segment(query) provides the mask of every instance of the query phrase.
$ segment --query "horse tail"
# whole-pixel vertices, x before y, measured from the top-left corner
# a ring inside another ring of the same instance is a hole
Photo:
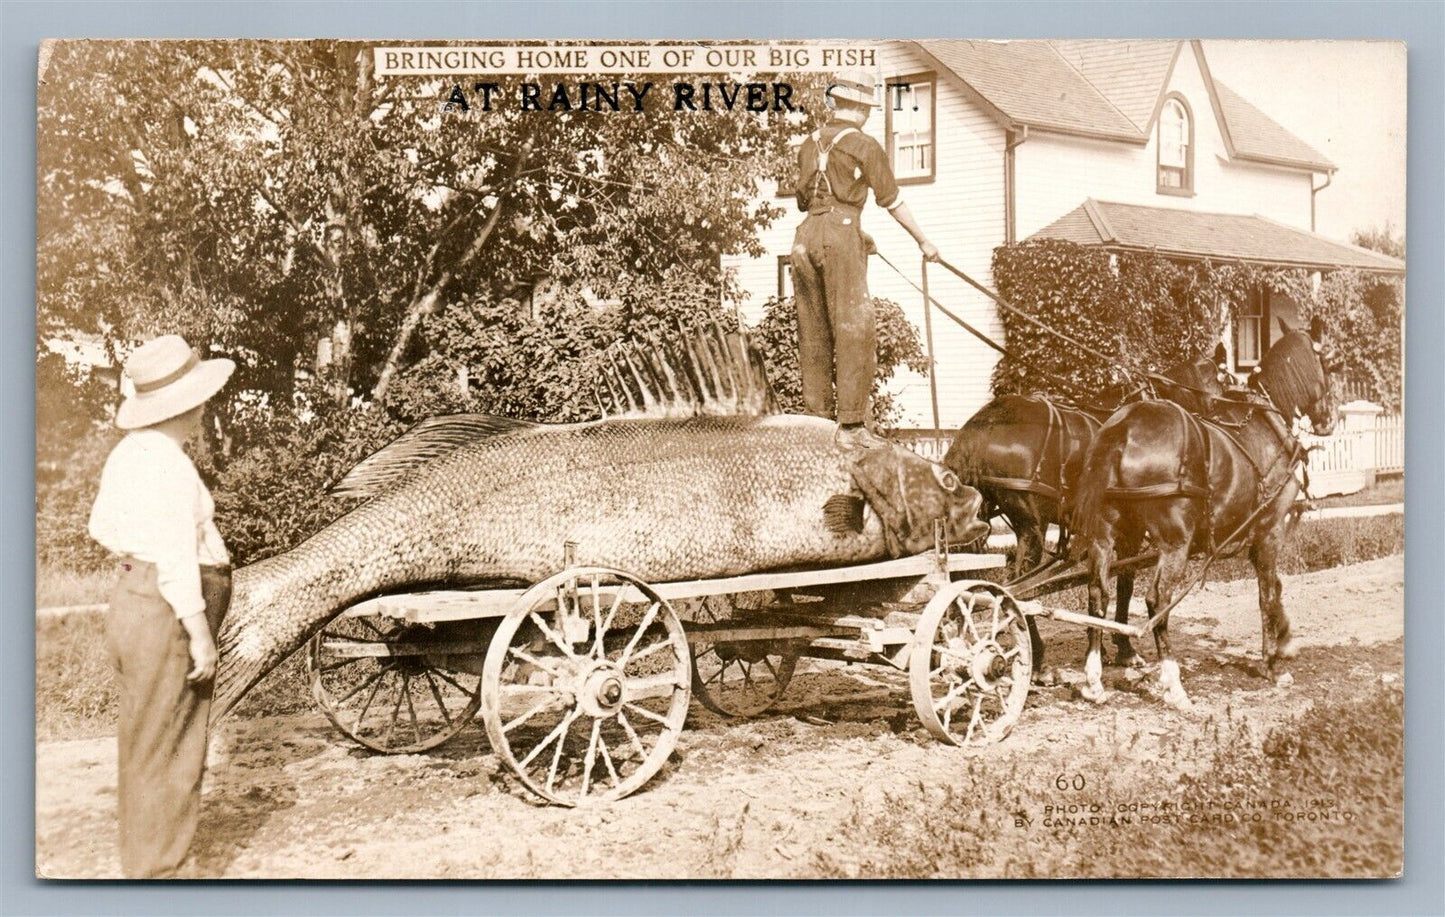
[[[1106,425],[1095,438],[1085,455],[1084,464],[1075,490],[1070,520],[1071,542],[1071,556],[1075,559],[1080,557],[1092,536],[1093,522],[1098,515],[1119,467],[1127,437],[1120,435],[1124,427]]]

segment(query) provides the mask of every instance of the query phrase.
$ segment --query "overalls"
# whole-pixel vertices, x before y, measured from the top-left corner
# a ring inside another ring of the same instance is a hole
[[[873,303],[867,288],[867,251],[859,220],[861,207],[840,202],[833,195],[826,172],[829,154],[844,137],[858,131],[850,126],[825,143],[817,133],[810,139],[818,148],[818,168],[810,175],[800,176],[800,186],[808,186],[806,197],[807,216],[797,230],[790,257],[797,315],[802,392],[806,412],[846,424],[862,424],[868,415],[868,403],[876,370],[876,330]]]

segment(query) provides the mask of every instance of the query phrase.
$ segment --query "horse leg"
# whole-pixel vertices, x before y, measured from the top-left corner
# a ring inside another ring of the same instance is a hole
[[[1115,621],[1120,624],[1127,624],[1136,574],[1130,571],[1119,574],[1116,580],[1116,604]],[[1112,638],[1115,648],[1114,666],[1127,667],[1137,664],[1141,661],[1134,649],[1130,638],[1127,634],[1115,632]],[[1118,553],[1128,559],[1138,554],[1142,541],[1142,536],[1134,533],[1122,533],[1118,543]]]
[[[1262,654],[1266,676],[1274,681],[1285,677],[1277,669],[1278,661],[1295,657],[1298,651],[1291,633],[1291,627],[1282,603],[1282,582],[1278,574],[1278,551],[1282,531],[1277,528],[1250,547],[1250,557],[1257,575],[1262,635]]]
[[[1109,569],[1113,558],[1114,528],[1111,520],[1100,518],[1093,523],[1095,528],[1088,547],[1088,612],[1093,617],[1104,619],[1108,603]],[[1088,630],[1088,649],[1085,664],[1085,683],[1080,689],[1081,696],[1096,703],[1102,703],[1108,695],[1102,684],[1102,631],[1091,626]]]
[[[1042,560],[1046,544],[1047,523],[1042,521],[1034,503],[1023,494],[1020,499],[1011,494],[999,500],[1000,506],[1016,537],[1014,577],[1021,577],[1037,569]],[[1031,615],[1027,619],[1032,655],[1032,683],[1042,686],[1051,686],[1057,683],[1056,673],[1044,666],[1045,648],[1034,619]]]
[[[1190,539],[1186,536],[1181,542],[1167,547],[1161,546],[1160,557],[1146,597],[1150,619],[1160,610],[1168,608],[1187,569]],[[1160,661],[1159,683],[1165,703],[1182,711],[1189,711],[1193,706],[1181,683],[1179,666],[1173,656],[1168,634],[1168,618],[1154,626],[1154,638]]]

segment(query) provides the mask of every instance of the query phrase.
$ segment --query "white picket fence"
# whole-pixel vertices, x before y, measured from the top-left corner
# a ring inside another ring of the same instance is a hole
[[[1310,494],[1316,497],[1354,493],[1372,484],[1379,475],[1404,473],[1404,426],[1399,413],[1386,413],[1381,406],[1365,401],[1353,401],[1340,407],[1340,420],[1335,433],[1328,437],[1304,436],[1303,441],[1311,450],[1309,456]],[[935,461],[942,460],[956,431],[931,429],[898,429],[891,434],[894,439],[917,453]]]
[[[1340,407],[1340,424],[1330,437],[1303,436],[1302,440],[1310,450],[1309,463],[1310,494],[1316,496],[1354,493],[1372,484],[1379,475],[1404,473],[1404,429],[1401,415],[1388,413],[1379,405],[1363,400],[1350,402]]]

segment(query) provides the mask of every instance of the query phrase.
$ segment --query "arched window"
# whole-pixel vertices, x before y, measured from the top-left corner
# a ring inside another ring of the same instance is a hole
[[[1171,94],[1165,101],[1157,124],[1157,189],[1159,193],[1188,195],[1193,193],[1193,122],[1191,110],[1181,95]]]

